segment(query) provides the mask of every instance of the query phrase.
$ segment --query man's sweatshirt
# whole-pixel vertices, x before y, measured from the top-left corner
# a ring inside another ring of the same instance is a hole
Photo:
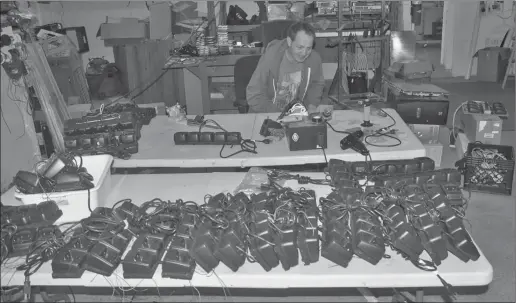
[[[264,54],[262,55],[247,87],[246,94],[247,101],[250,107],[249,112],[255,113],[266,112],[280,112],[284,109],[277,107],[274,103],[276,95],[276,88],[278,84],[280,71],[281,61],[286,60],[284,54],[288,47],[287,39],[270,41]],[[322,61],[320,56],[317,52],[313,51],[303,63],[301,82],[299,86],[298,97],[308,109],[309,105],[318,106],[321,102],[324,86],[324,78],[322,72]]]

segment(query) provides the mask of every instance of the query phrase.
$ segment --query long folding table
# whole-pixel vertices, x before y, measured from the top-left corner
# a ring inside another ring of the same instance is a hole
[[[238,167],[318,164],[325,163],[325,157],[322,150],[290,151],[288,147],[286,138],[269,144],[257,142],[256,154],[244,152],[228,158],[220,158],[221,145],[174,145],[174,133],[181,131],[198,132],[199,126],[190,126],[183,122],[177,123],[165,116],[158,116],[151,121],[150,125],[142,127],[142,136],[139,142],[139,152],[127,160],[115,159],[113,167],[125,169],[132,168],[193,168]],[[396,132],[395,136],[399,138],[401,144],[393,146],[398,141],[385,137],[370,140],[381,147],[367,145],[373,160],[405,159],[425,156],[426,152],[423,145],[404,122],[394,109],[383,109],[394,119]],[[259,133],[263,121],[268,117],[275,120],[278,113],[273,114],[243,114],[207,115],[204,119],[212,119],[229,131],[239,131],[244,139],[261,140],[265,139]],[[340,141],[345,135],[328,128],[328,147],[324,150],[327,159],[334,158],[349,161],[364,161],[364,156],[350,150],[343,151],[340,147]],[[356,128],[363,122],[362,113],[350,110],[337,110],[329,124],[338,131],[343,131]],[[372,115],[371,121],[376,129],[393,124],[392,118]],[[226,146],[222,154],[226,156],[240,149],[240,146]],[[203,131],[215,131],[206,127]]]
[[[375,266],[355,257],[347,268],[342,268],[323,258],[319,262],[306,266],[300,264],[286,272],[280,266],[266,273],[258,264],[247,263],[234,273],[222,263],[215,270],[216,275],[197,271],[191,281],[169,279],[161,277],[161,266],[158,267],[153,279],[124,279],[121,266],[109,278],[86,271],[80,279],[51,279],[51,264],[47,263],[31,276],[31,284],[37,286],[133,287],[222,287],[221,283],[230,288],[260,288],[270,289],[305,288],[415,288],[442,287],[441,283],[434,272],[428,272],[418,269],[400,256],[387,249],[386,253],[390,255],[391,259],[383,259]],[[130,198],[134,204],[139,205],[154,198],[173,201],[177,199],[189,200],[202,204],[206,194],[216,194],[222,192],[233,192],[243,179],[245,173],[189,173],[191,174],[112,175],[112,190],[110,195],[102,201],[101,206],[111,206],[121,199]],[[438,268],[439,274],[449,283],[454,286],[482,286],[490,284],[493,277],[493,268],[483,254],[478,260],[464,263],[451,254]],[[23,285],[25,278],[22,272],[15,272],[11,267],[2,269],[1,286]],[[318,197],[329,194],[330,186],[314,185],[299,185],[294,181],[289,181],[285,184],[295,189],[301,187],[314,189]],[[14,199],[14,190],[11,189],[1,197],[3,204],[16,205],[21,203]],[[323,178],[323,173],[305,173],[313,178]]]

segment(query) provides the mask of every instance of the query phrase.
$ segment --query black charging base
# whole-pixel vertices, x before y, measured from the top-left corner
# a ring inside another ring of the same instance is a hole
[[[362,124],[360,125],[363,127],[371,127],[374,125],[368,120],[364,120]]]

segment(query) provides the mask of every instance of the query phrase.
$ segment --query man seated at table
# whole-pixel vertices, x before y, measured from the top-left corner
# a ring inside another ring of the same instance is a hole
[[[265,52],[261,57],[257,66],[247,87],[246,95],[249,106],[249,112],[255,113],[268,112],[281,112],[292,100],[296,99],[303,103],[309,112],[314,112],[321,101],[323,95],[324,79],[322,72],[322,61],[320,55],[313,50],[315,35],[315,30],[311,25],[305,22],[296,22],[290,26],[287,32],[287,38],[282,40],[273,40],[268,44]]]

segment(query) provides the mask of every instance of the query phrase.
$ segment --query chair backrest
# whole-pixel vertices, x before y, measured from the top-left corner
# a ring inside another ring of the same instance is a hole
[[[253,74],[256,68],[261,55],[251,55],[239,59],[234,66],[235,91],[236,103],[243,106],[247,105],[246,96],[246,89]]]
[[[279,40],[287,38],[287,31],[290,26],[296,21],[292,20],[272,20],[274,21],[265,22],[260,25],[261,31],[261,42],[263,43],[263,47],[266,47],[269,42],[275,40]]]

